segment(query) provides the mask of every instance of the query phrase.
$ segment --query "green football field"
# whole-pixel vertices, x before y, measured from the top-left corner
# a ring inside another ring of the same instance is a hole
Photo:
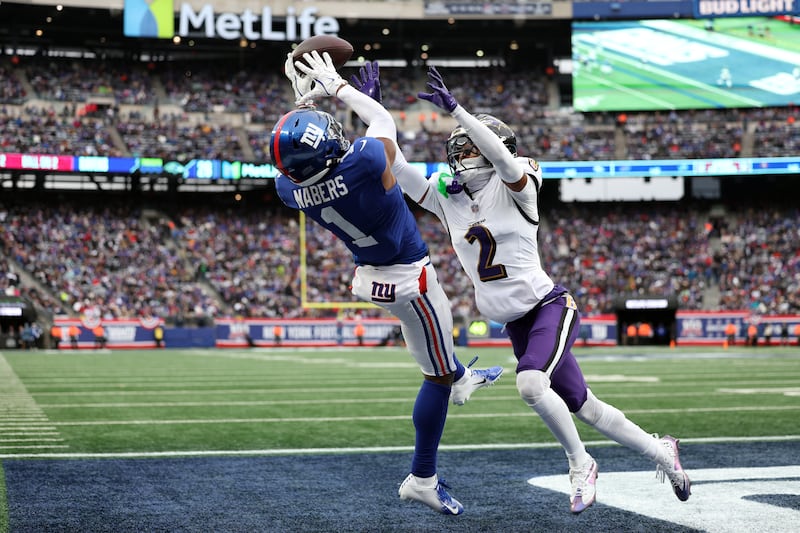
[[[779,348],[590,348],[575,351],[594,393],[623,410],[647,431],[679,436],[693,481],[691,500],[682,504],[654,477],[647,461],[578,423],[587,445],[602,463],[598,504],[576,518],[567,509],[565,458],[540,420],[518,399],[509,349],[469,349],[462,354],[480,355],[478,366],[503,365],[507,372],[495,386],[476,392],[466,406],[451,407],[441,446],[440,466],[468,509],[455,520],[397,498],[397,486],[406,474],[413,446],[412,408],[421,377],[404,348],[109,351],[74,353],[50,351],[0,351],[0,533],[55,531],[128,532],[154,531],[391,532],[568,531],[572,532],[669,530],[679,532],[790,531],[798,519],[796,442],[800,441],[800,347]]]
[[[0,458],[233,453],[287,453],[358,448],[383,449],[410,449],[413,445],[412,408],[421,378],[415,364],[403,348],[351,350],[315,349],[108,351],[77,353],[7,351],[0,354]],[[648,431],[675,434],[688,441],[733,437],[800,437],[800,348],[722,349],[617,348],[578,349],[577,356],[595,394],[620,408]],[[514,361],[506,348],[468,350],[481,356],[476,366],[503,365],[507,372],[495,386],[478,392],[464,407],[451,406],[443,443],[444,448],[499,448],[553,442],[553,438],[531,410],[518,398],[514,377]],[[586,441],[605,441],[601,435],[579,424]]]

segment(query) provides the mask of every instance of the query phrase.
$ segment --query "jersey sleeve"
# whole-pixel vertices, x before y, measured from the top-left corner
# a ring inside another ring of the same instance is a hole
[[[292,193],[292,192],[297,186],[292,183],[285,175],[279,175],[276,179],[275,184],[277,193],[282,202],[288,207],[295,209],[299,209],[299,207]]]
[[[447,223],[442,205],[441,193],[438,187],[439,180],[444,180],[443,173],[439,172],[436,172],[427,179],[425,181],[427,193],[421,201],[417,202],[421,207],[434,214],[447,226]],[[447,173],[446,175],[452,179]]]
[[[538,221],[539,217],[538,206],[539,192],[543,183],[542,171],[538,161],[531,158],[522,157],[518,157],[514,159],[518,166],[528,177],[527,183],[523,189],[515,192],[510,189],[506,188],[506,191],[510,194],[514,201],[525,213],[532,220]]]
[[[387,163],[385,148],[383,142],[374,137],[360,137],[354,141],[345,157],[349,157],[352,154],[359,153],[359,165],[367,165],[369,168],[361,168],[366,171],[361,174],[377,181],[382,180],[382,175]]]

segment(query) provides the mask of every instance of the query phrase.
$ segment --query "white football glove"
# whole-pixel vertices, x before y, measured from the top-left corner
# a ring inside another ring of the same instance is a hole
[[[297,72],[291,52],[287,54],[287,58],[285,64],[285,75],[291,82],[295,97],[296,104],[299,105],[304,96],[311,92],[314,81],[310,76],[303,75]],[[309,101],[304,105],[309,105],[314,102]]]
[[[300,62],[295,62],[295,68],[314,81],[314,85],[313,89],[298,100],[298,105],[307,105],[309,101],[313,101],[315,97],[326,97],[335,96],[338,90],[347,83],[336,70],[330,56],[326,51],[322,56],[315,50],[310,53],[303,54],[303,57],[307,64]]]

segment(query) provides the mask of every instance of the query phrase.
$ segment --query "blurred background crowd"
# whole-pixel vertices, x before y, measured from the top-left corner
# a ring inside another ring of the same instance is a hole
[[[203,325],[220,316],[271,317],[330,316],[338,310],[305,310],[300,304],[303,289],[311,302],[355,302],[347,287],[351,276],[346,248],[312,225],[307,228],[307,287],[301,287],[299,219],[273,201],[260,205],[220,206],[197,195],[178,204],[155,199],[133,202],[130,198],[52,193],[36,197],[4,194],[0,198],[0,291],[25,295],[47,314],[93,314],[104,317],[158,316],[175,325]],[[5,58],[0,63],[0,152],[157,157],[172,159],[214,158],[269,162],[267,143],[273,122],[293,105],[289,86],[279,72],[227,69],[198,62],[163,67],[157,64],[29,58],[21,66]],[[571,288],[586,316],[613,312],[613,300],[618,294],[676,295],[683,310],[747,310],[762,314],[800,313],[800,211],[795,201],[777,201],[767,206],[693,202],[669,203],[543,203],[540,237],[542,261],[555,279]],[[447,82],[466,109],[498,115],[516,130],[520,152],[544,161],[774,156],[800,151],[799,109],[795,107],[723,110],[582,114],[565,111],[551,82],[533,73],[498,69],[448,69]],[[384,103],[397,119],[401,146],[410,161],[442,161],[450,124],[414,97],[424,86],[424,69],[383,69]],[[459,267],[447,237],[432,216],[419,211],[419,222],[458,318],[477,316],[467,279]],[[333,101],[324,103],[358,135],[364,127]]]

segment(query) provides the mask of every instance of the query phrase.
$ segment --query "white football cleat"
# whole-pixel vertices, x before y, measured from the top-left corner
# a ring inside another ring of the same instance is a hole
[[[440,513],[448,515],[458,515],[464,512],[463,505],[447,493],[448,486],[435,475],[431,478],[419,478],[410,473],[400,486],[399,491],[400,498],[404,500],[409,500],[418,501],[430,507]]]
[[[569,473],[571,485],[571,492],[570,501],[572,513],[579,514],[593,504],[596,498],[596,480],[598,476],[598,469],[596,461],[590,456],[587,460],[581,467],[575,468],[571,468]]]
[[[660,444],[666,448],[669,461],[668,463],[657,465],[656,476],[661,478],[662,484],[668,476],[675,494],[680,501],[687,501],[691,493],[691,481],[681,465],[679,457],[679,440],[666,434],[664,437],[660,439]]]

